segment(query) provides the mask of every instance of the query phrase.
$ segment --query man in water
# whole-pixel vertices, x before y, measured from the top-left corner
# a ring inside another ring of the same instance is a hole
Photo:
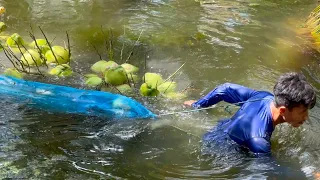
[[[217,126],[212,130],[204,135],[203,140],[207,142],[219,140],[227,138],[241,146],[246,148],[256,154],[271,154],[271,145],[270,140],[272,133],[277,125],[285,122],[294,127],[300,127],[308,118],[308,110],[314,108],[316,101],[316,95],[312,86],[307,82],[305,77],[299,73],[292,72],[281,75],[274,87],[273,94],[265,91],[258,91],[242,86],[236,84],[226,83],[218,86],[208,94],[199,100],[197,101],[191,100],[184,103],[195,108],[202,108],[211,106],[221,101],[236,104],[240,106],[240,109],[230,118],[219,122]]]

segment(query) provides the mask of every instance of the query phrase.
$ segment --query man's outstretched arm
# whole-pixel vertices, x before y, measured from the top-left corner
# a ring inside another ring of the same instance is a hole
[[[205,96],[197,101],[188,101],[184,103],[187,105],[191,105],[191,106],[196,108],[203,107],[208,107],[217,103],[221,101],[224,101],[230,103],[236,103],[248,100],[248,99],[254,95],[257,91],[237,84],[227,83],[218,86],[213,90]]]

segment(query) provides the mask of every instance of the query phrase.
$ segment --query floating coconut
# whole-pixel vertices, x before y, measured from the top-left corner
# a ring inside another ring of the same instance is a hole
[[[123,94],[129,94],[133,92],[132,88],[127,84],[121,84],[123,85],[116,86],[117,90],[118,90]]]
[[[119,65],[116,62],[112,61],[101,60],[97,62],[91,66],[91,70],[96,73],[103,73],[108,69],[112,67],[115,67]]]
[[[84,74],[84,77],[88,78],[93,77],[98,77],[98,75],[96,74]]]
[[[145,73],[144,77],[145,81],[145,83],[146,83],[151,86],[153,87],[151,88],[155,88],[164,82],[163,81],[163,80],[160,74],[154,73]]]
[[[37,45],[40,46],[44,45],[48,45],[46,40],[44,39],[35,39],[37,40],[32,42],[28,45],[32,48],[37,48],[36,44]]]
[[[8,68],[4,71],[4,75],[13,77],[21,79],[23,78],[23,74],[19,72],[19,71],[14,68]]]
[[[49,71],[49,74],[58,76],[63,77],[70,76],[73,72],[71,68],[68,64],[63,64],[59,65]]]
[[[160,94],[159,90],[156,90],[158,89],[151,87],[153,86],[146,84],[148,83],[143,83],[140,87],[140,94],[144,96],[158,96]]]
[[[6,42],[8,44],[6,45],[13,46],[22,45],[24,44],[24,40],[23,39],[19,34],[15,33],[9,37]]]
[[[167,93],[174,92],[177,86],[176,82],[171,81],[169,82],[165,82],[159,85],[157,89],[162,93]]]
[[[118,65],[119,66],[109,68],[105,73],[105,80],[108,84],[115,85],[119,85],[123,84],[127,82],[127,78],[126,73],[123,67]]]
[[[69,51],[61,46],[53,46],[52,49],[52,51],[50,50],[48,50],[45,54],[45,58],[47,59],[47,63],[53,63],[64,64],[68,63],[70,60],[69,55]],[[53,51],[53,54],[52,52]]]
[[[21,49],[20,47],[20,49],[15,47],[11,47],[12,52],[16,55],[21,55],[21,52],[24,53],[27,51],[23,48]]]
[[[100,77],[96,76],[91,76],[93,77],[89,77],[85,82],[85,84],[91,87],[95,87],[101,84],[103,81]]]
[[[42,59],[41,61],[40,54],[35,50],[30,49],[28,50],[22,55],[21,60],[24,65],[29,66],[41,65],[42,63]]]
[[[126,63],[120,65],[125,69],[125,70],[127,74],[133,73],[131,74],[138,72],[139,70],[139,68],[130,64]]]

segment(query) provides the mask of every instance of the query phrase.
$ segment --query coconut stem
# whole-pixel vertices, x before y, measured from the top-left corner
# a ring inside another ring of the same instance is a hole
[[[135,46],[136,48],[137,43],[140,39],[141,36],[143,32],[143,30],[141,30],[140,34],[137,40],[135,41],[134,45],[131,50],[128,57],[125,62],[126,63],[129,61],[133,53]]]
[[[36,36],[35,38],[34,33],[32,26],[30,25],[31,32],[29,32],[29,35],[33,41],[34,41],[38,51],[40,55],[40,58],[43,60],[46,67],[49,68],[46,62],[48,60],[45,58],[46,57],[42,55],[41,49],[38,44],[36,40]]]
[[[55,54],[53,51],[51,44],[48,40],[48,39],[44,32],[39,25],[38,27],[43,35],[52,53],[54,57],[57,64],[59,64],[59,63]]]
[[[91,42],[91,44],[95,50],[98,55],[100,60],[102,60],[102,56],[99,52],[95,45],[94,46]]]
[[[7,50],[6,48],[7,52],[11,53],[9,54],[14,57],[17,61],[13,61],[16,62],[17,67],[20,63],[21,68],[25,71],[25,69],[24,65],[20,59],[15,55],[10,46],[9,45]]]
[[[33,61],[34,62],[38,72],[39,72],[39,75],[40,73],[43,77],[44,76],[41,72],[37,63],[33,56],[24,45],[21,44],[21,45],[26,51],[27,52],[29,53]],[[24,60],[28,63],[26,59]],[[29,66],[29,70],[30,72],[30,68]],[[21,50],[20,51],[22,54]],[[19,45],[18,46],[19,48]]]
[[[122,47],[120,53],[120,59],[122,62],[123,58],[123,53],[124,47],[124,43],[123,41]],[[124,24],[123,29],[124,31],[123,36],[125,36],[126,35],[125,30],[125,26]]]
[[[46,67],[48,68],[48,65],[46,63],[47,60],[46,60],[45,56],[42,55],[41,48],[39,46],[33,33],[29,32],[29,35],[35,43],[36,46],[41,59],[42,59]]]
[[[15,69],[19,70],[21,69],[17,68],[15,62],[14,64],[14,60],[12,60],[10,56],[11,56],[7,51],[2,45],[0,42],[0,46],[4,51],[5,55],[9,60],[11,62]]]
[[[185,63],[183,64],[172,74],[166,79],[163,83],[169,80],[174,77],[179,70],[185,65]]]
[[[24,59],[26,59],[23,52],[22,51],[18,43],[17,43],[18,42],[13,39],[16,43],[21,54],[22,55]],[[29,69],[29,73],[30,71],[30,66],[28,62],[26,61],[28,69]],[[22,64],[24,63],[22,62],[21,62]]]
[[[71,48],[69,34],[67,30],[66,32],[67,40],[68,46],[67,44],[68,50],[69,54],[68,52],[69,65],[70,65],[71,59]]]

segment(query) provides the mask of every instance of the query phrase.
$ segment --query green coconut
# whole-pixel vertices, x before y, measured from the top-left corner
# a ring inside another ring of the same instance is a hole
[[[89,78],[94,77],[98,77],[98,75],[96,74],[84,74],[84,77]]]
[[[32,42],[28,45],[32,48],[37,48],[37,45],[38,45],[39,46],[48,45],[46,40],[44,39],[35,39],[37,40]],[[36,46],[36,42],[37,44]]]
[[[101,60],[97,62],[91,66],[91,70],[96,73],[103,73],[108,69],[112,67],[115,67],[119,65],[116,62],[112,61]]]
[[[169,99],[172,99],[177,100],[186,98],[188,96],[184,93],[174,92],[171,92],[164,94],[165,97]]]
[[[24,45],[24,41],[23,39],[19,34],[15,33],[13,34],[8,38],[6,42],[7,44],[7,45],[11,46]]]
[[[27,51],[23,48],[19,48],[21,49],[14,47],[12,47],[10,48],[15,55],[21,55],[21,52],[24,53]]]
[[[72,75],[73,72],[71,68],[68,64],[63,64],[59,65],[55,67],[49,71],[49,74],[58,76],[63,77],[69,76]]]
[[[145,77],[145,83],[147,83],[147,84],[152,86],[152,88],[156,88],[158,86],[163,83],[163,80],[160,74],[154,73],[145,73],[144,79]]]
[[[43,55],[45,55],[47,51],[51,50],[49,49],[51,48],[47,45],[39,45],[40,50]]]
[[[140,87],[140,94],[144,96],[158,96],[160,94],[159,90],[156,90],[158,89],[151,87],[153,86],[146,84],[148,83],[143,83]]]
[[[4,75],[13,77],[21,79],[23,78],[23,74],[18,71],[14,68],[8,68],[4,71]]]
[[[47,63],[53,63],[64,64],[68,63],[70,60],[69,55],[69,51],[61,46],[54,46],[53,45],[52,50],[53,51],[49,50],[45,53],[45,58],[47,59]]]
[[[4,22],[0,22],[0,33],[6,30],[7,28],[6,24]]]
[[[123,84],[127,82],[127,77],[124,68],[118,65],[119,66],[109,68],[105,73],[105,80],[108,84],[115,85],[115,86]]]
[[[115,67],[119,66],[116,62],[112,61],[108,61],[105,65],[101,67],[102,72],[104,72],[109,69]]]
[[[115,87],[123,94],[128,94],[133,92],[132,88],[127,84],[123,84]]]
[[[21,60],[24,65],[29,66],[41,65],[42,63],[42,59],[41,61],[40,54],[35,50],[30,49],[28,50],[22,55]]]
[[[132,74],[135,73],[139,71],[139,68],[130,64],[126,63],[120,65],[125,69],[126,73],[130,74],[131,72]]]
[[[157,89],[162,93],[167,93],[174,92],[177,86],[177,83],[172,81],[168,82],[165,82],[159,85]]]
[[[86,85],[90,87],[95,87],[101,84],[103,81],[100,77],[96,76],[91,76],[93,77],[89,77],[85,82]]]

